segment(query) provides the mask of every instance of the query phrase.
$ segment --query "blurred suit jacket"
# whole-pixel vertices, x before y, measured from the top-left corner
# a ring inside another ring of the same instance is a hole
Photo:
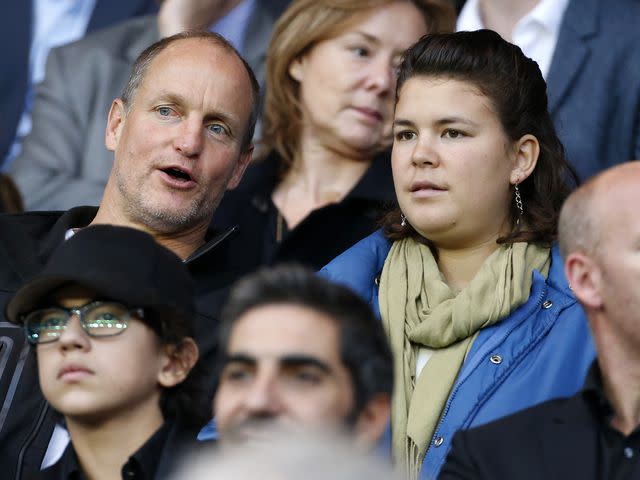
[[[0,28],[0,95],[0,166],[14,140],[18,123],[22,113],[29,80],[29,57],[32,38],[32,0],[7,1],[2,8],[2,28]],[[86,32],[91,32],[135,16],[148,14],[157,10],[156,0],[96,0],[96,4],[88,25]]]
[[[570,161],[583,179],[618,163],[640,158],[640,28],[640,0],[571,0],[564,15],[548,76],[549,109]]]

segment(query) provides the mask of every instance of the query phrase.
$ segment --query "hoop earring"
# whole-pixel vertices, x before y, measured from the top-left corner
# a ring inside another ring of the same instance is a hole
[[[407,223],[406,218],[407,217],[403,214],[401,214],[401,224],[400,222],[401,227],[405,227]]]
[[[516,225],[519,225],[522,218],[523,218],[524,212],[522,198],[519,189],[518,184],[515,184],[514,186],[515,200],[516,206],[519,212],[519,216],[517,220],[516,221]]]

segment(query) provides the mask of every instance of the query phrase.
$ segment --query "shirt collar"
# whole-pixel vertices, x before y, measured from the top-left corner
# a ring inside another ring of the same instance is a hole
[[[156,470],[159,463],[158,460],[168,438],[171,427],[171,422],[165,422],[148,440],[143,446],[130,457],[127,463],[123,466],[123,470],[129,466],[138,470],[142,473],[142,478],[147,479],[151,479],[155,478]],[[123,478],[126,478],[123,474]]]
[[[555,34],[559,31],[563,16],[568,4],[569,0],[541,0],[530,12],[518,21],[514,29],[515,30],[521,25],[532,21],[540,24],[549,31]],[[472,31],[485,28],[480,13],[479,0],[467,0],[460,13],[458,19],[456,26],[456,31]]]
[[[47,468],[46,472],[51,473],[55,472],[55,474],[50,476],[52,478],[57,478],[71,480],[83,480],[86,478],[80,468],[76,454],[71,443],[69,443],[62,456],[55,464]],[[48,476],[42,475],[46,478]]]
[[[550,33],[557,35],[569,0],[541,0],[530,12],[518,21],[514,30],[523,25],[530,22],[536,23],[542,26]]]
[[[142,447],[131,456],[122,468],[123,472],[123,478],[127,478],[124,472],[126,470],[140,472],[136,478],[151,479],[155,477],[160,455],[169,437],[172,427],[172,422],[165,422],[145,443]],[[77,456],[72,444],[70,443],[60,459],[57,463],[47,469],[49,471],[59,473],[56,478],[71,480],[84,480],[86,477],[80,467]]]
[[[479,0],[467,0],[459,14],[456,26],[456,31],[474,31],[484,28],[480,14],[479,7]]]

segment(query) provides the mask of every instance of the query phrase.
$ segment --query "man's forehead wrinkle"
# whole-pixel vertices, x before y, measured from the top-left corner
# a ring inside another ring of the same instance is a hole
[[[202,51],[202,55],[206,55],[208,59],[200,63],[195,61],[193,50],[188,49],[182,53],[177,49],[185,46],[173,44],[166,48],[154,59],[149,67],[140,87],[155,101],[165,98],[172,100],[178,100],[183,107],[191,109],[198,109],[205,119],[218,119],[229,122],[231,127],[237,130],[241,127],[240,122],[240,116],[236,106],[228,103],[226,95],[220,96],[220,90],[231,92],[236,89],[239,82],[250,82],[241,62],[234,54],[214,45],[200,42],[209,52]],[[187,83],[177,81],[167,87],[167,82],[182,77],[181,72],[183,70],[195,70],[196,76]],[[190,89],[196,95],[190,95]],[[207,70],[213,70],[214,74]]]

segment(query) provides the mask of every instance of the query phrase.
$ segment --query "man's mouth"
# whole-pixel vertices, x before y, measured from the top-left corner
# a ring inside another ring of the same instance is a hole
[[[192,181],[193,179],[189,172],[176,167],[169,167],[160,170],[175,180],[186,182]]]

